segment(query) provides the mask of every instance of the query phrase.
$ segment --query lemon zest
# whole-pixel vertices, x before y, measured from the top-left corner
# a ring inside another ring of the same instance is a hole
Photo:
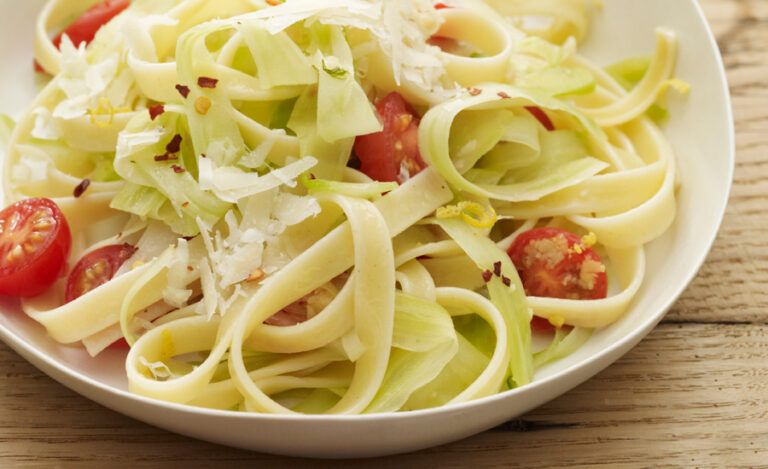
[[[89,108],[87,112],[90,118],[90,123],[100,128],[105,128],[110,126],[114,121],[114,114],[130,112],[132,110],[126,107],[115,108],[112,104],[109,99],[105,97],[100,97],[97,108]],[[106,115],[106,120],[98,118]]]
[[[464,222],[476,228],[492,228],[498,220],[498,216],[493,207],[485,206],[475,202],[463,201],[455,205],[450,205],[438,208],[436,212],[437,219],[443,219],[461,217]]]
[[[550,317],[548,320],[551,325],[557,328],[561,328],[565,324],[565,320],[564,316],[557,315]]]

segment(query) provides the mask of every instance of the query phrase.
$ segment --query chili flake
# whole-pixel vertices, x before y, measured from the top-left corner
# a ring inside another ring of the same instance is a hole
[[[171,166],[171,167],[175,173],[179,174],[185,172],[185,169],[175,164]]]
[[[159,155],[154,156],[154,159],[156,162],[160,162],[174,160],[178,160],[177,156],[166,153],[165,154]]]
[[[151,120],[154,121],[158,116],[162,115],[165,111],[164,105],[162,104],[159,104],[151,106],[148,109]]]
[[[472,87],[474,88],[469,88],[468,91],[471,96],[477,96],[481,94],[482,94],[482,90],[478,88],[476,88]]]
[[[176,134],[166,147],[166,152],[169,154],[174,154],[179,152],[181,148],[180,146],[182,141],[182,138],[180,134]]]
[[[174,88],[179,92],[182,97],[186,99],[189,95],[190,93],[190,89],[188,86],[177,84]]]
[[[502,276],[502,281],[505,286],[510,287],[511,285],[511,279],[507,278],[509,277],[504,276],[503,278]]]
[[[483,278],[486,283],[490,282],[493,276],[493,273],[489,270],[485,270],[482,274]]]
[[[216,88],[217,85],[219,81],[220,80],[208,77],[199,77],[198,80],[198,86],[201,88],[207,88],[212,89]]]
[[[196,100],[194,105],[195,109],[199,114],[203,115],[207,114],[212,104],[210,99],[204,96],[199,96]]]
[[[511,96],[505,92],[502,91],[502,92],[497,93],[498,96],[503,99],[511,99]]]
[[[502,262],[500,261],[498,261],[494,263],[493,268],[494,266],[494,271],[493,271],[495,276],[500,277],[502,273]]]
[[[91,183],[90,179],[85,178],[74,188],[73,195],[76,198],[80,198],[85,192],[87,190]]]

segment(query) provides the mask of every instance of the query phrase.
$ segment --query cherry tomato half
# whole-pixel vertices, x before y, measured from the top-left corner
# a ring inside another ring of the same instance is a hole
[[[76,48],[83,42],[89,44],[101,28],[130,5],[130,0],[108,0],[93,5],[61,33],[54,38],[53,43],[58,49],[62,40],[63,35],[67,34]]]
[[[73,44],[77,47],[84,42],[88,44],[93,40],[100,28],[106,24],[130,5],[130,0],[108,0],[95,4],[87,10],[69,26],[55,37],[52,42],[56,48],[59,48],[64,34],[68,35]],[[39,64],[35,61],[35,69],[38,73],[44,71]]]
[[[555,228],[538,228],[521,234],[515,241],[508,252],[520,275],[526,294],[532,296],[582,300],[593,300],[607,297],[607,279],[605,265],[599,255],[590,247],[585,245],[579,237],[567,231]]]
[[[267,319],[264,323],[269,325],[281,327],[292,326],[305,322],[308,318],[306,303],[306,301],[299,300]]]
[[[71,234],[67,221],[58,206],[51,199],[35,198],[17,202],[0,212],[0,294],[21,297],[31,297],[41,294],[52,285],[64,270],[71,246]]]
[[[120,245],[110,245],[95,250],[82,257],[69,274],[66,288],[65,301],[70,302],[111,280],[122,264],[132,256],[136,250],[134,246],[127,244]]]
[[[382,182],[397,181],[401,184],[427,167],[420,155],[418,140],[418,128],[420,120],[409,104],[397,92],[392,92],[377,103],[376,107],[384,125],[383,131],[376,133],[357,137],[355,144],[355,151],[361,162],[361,171],[373,179]]]

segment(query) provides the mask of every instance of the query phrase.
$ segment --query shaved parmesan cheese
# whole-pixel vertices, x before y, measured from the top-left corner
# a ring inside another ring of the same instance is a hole
[[[165,381],[174,377],[174,375],[166,364],[162,362],[149,362],[145,357],[141,356],[139,359],[140,363],[145,367],[155,380],[160,381]]]
[[[58,129],[50,111],[44,107],[39,107],[33,111],[33,115],[35,115],[35,120],[34,127],[31,133],[34,138],[45,140],[58,140],[61,136],[60,132]]]
[[[284,184],[294,187],[296,178],[316,165],[317,159],[310,157],[305,157],[282,168],[274,169],[263,176],[253,172],[247,172],[235,167],[230,166],[216,167],[212,158],[202,158],[199,162],[199,180],[201,188],[205,190],[211,190],[223,201],[234,203],[243,198],[262,192],[270,190]]]
[[[263,20],[263,25],[273,34],[283,30],[294,24],[311,18],[325,24],[355,28],[369,31],[375,38],[380,48],[391,61],[398,85],[402,80],[410,82],[428,92],[442,89],[440,79],[445,73],[444,63],[440,57],[439,49],[428,45],[427,40],[438,31],[442,19],[430,0],[292,0],[273,7],[242,16],[243,19],[254,19]]]
[[[314,197],[304,197],[295,195],[285,192],[280,192],[277,197],[273,211],[274,218],[287,226],[295,225],[307,219],[318,215],[321,211],[321,207]]]
[[[167,275],[167,285],[163,292],[163,298],[169,304],[177,308],[184,307],[192,294],[192,290],[187,288],[195,277],[195,269],[191,266],[188,243],[184,238],[178,239],[172,263],[169,265]]]

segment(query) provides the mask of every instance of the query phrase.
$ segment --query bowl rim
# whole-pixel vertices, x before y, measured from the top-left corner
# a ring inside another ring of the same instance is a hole
[[[212,409],[164,401],[143,396],[106,384],[68,367],[32,346],[4,325],[0,323],[0,339],[26,359],[31,355],[36,359],[27,361],[66,387],[75,390],[75,386],[44,371],[37,363],[41,362],[66,377],[109,395],[159,409],[191,414],[203,417],[225,418],[258,422],[270,421],[279,422],[326,423],[356,423],[407,420],[438,414],[467,411],[509,399],[513,399],[519,394],[533,392],[538,388],[543,388],[554,381],[558,381],[576,374],[589,364],[598,362],[622,349],[640,341],[659,323],[696,277],[709,255],[722,227],[732,190],[736,161],[736,139],[732,100],[723,58],[712,29],[699,2],[695,0],[688,0],[706,31],[710,50],[714,51],[719,81],[722,87],[722,95],[725,100],[728,169],[725,194],[716,213],[714,229],[704,244],[704,253],[692,264],[693,268],[685,279],[657,312],[638,324],[632,332],[622,337],[601,351],[552,374],[523,386],[467,402],[419,410],[370,414],[273,414]],[[577,380],[577,384],[593,377],[594,373]],[[614,362],[609,361],[602,369]]]

